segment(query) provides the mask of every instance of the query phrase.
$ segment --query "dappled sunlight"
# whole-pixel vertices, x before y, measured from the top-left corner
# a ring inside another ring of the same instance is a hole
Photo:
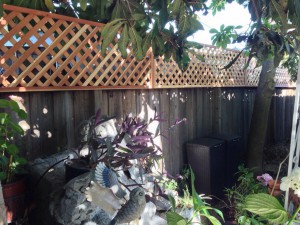
[[[18,96],[12,95],[11,95],[8,97],[12,100],[16,101],[20,109],[24,110],[27,114],[27,111],[25,107],[23,98]],[[30,130],[30,126],[26,120],[21,120],[17,123],[21,126],[25,133],[29,130]]]
[[[7,25],[7,20],[6,20],[2,17],[0,20],[0,24],[3,26]]]
[[[140,109],[140,112],[137,112],[137,116],[140,118],[145,119],[147,118],[145,118],[147,109],[146,103],[147,105],[146,100],[146,96],[144,92],[139,94],[141,95],[141,100],[140,107],[141,105]]]
[[[179,93],[179,98],[177,99],[181,100],[179,101],[183,103],[187,102],[188,99],[185,93],[181,91]]]
[[[222,93],[222,98],[227,100],[232,101],[232,100],[236,99],[235,93],[231,93],[224,91]]]
[[[52,138],[52,133],[49,131],[46,132],[48,138]]]
[[[39,127],[36,123],[36,125],[33,125],[33,128],[31,136],[34,138],[40,138],[40,132]]]
[[[42,110],[43,114],[47,114],[48,112],[48,110],[45,106]]]

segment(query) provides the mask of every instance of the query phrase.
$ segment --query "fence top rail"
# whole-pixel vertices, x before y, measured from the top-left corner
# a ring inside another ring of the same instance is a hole
[[[48,17],[55,19],[64,20],[70,22],[75,22],[79,24],[87,24],[92,26],[103,27],[105,24],[93,21],[71,17],[58,14],[37,10],[27,8],[16,6],[5,4],[3,4],[3,9],[5,10],[31,14],[39,16]]]

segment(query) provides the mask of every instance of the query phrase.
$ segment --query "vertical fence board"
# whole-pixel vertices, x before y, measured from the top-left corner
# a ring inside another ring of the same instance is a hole
[[[74,130],[73,119],[74,121],[73,115],[72,92],[54,92],[53,95],[53,102],[54,121],[53,120],[55,130],[54,137],[56,145],[55,147],[57,151],[59,151],[67,149],[71,147],[74,147],[74,137],[70,136],[75,133],[72,131]]]
[[[162,113],[163,117],[166,121],[162,123],[161,122],[162,140],[161,138],[163,148],[164,166],[167,171],[172,171],[172,164],[176,162],[172,162],[172,151],[170,147],[171,137],[169,128],[170,126],[170,122],[169,118],[170,108],[169,109],[170,101],[169,90],[163,89],[165,90],[159,90],[160,106],[161,112],[159,113]]]
[[[54,118],[53,109],[53,98],[51,93],[45,92],[41,92],[37,93],[31,93],[30,98],[31,103],[30,106],[30,117],[32,133],[32,143],[31,156],[29,159],[33,159],[35,155],[46,156],[56,152],[55,148],[56,148],[55,144],[54,135],[54,126],[53,122]]]
[[[123,117],[128,114],[131,113],[135,116],[137,114],[136,99],[136,91],[132,90],[126,90],[122,91],[122,96],[123,100],[122,103],[123,113],[122,111]]]
[[[170,131],[170,149],[171,153],[170,157],[172,166],[170,172],[173,174],[179,173],[179,169],[181,165],[181,160],[182,158],[180,153],[181,153],[180,143],[179,138],[180,140],[180,133],[176,127],[173,127]],[[170,110],[169,117],[170,125],[174,124],[177,119],[179,118],[179,93],[178,89],[173,89],[169,91],[170,95],[170,107],[169,105]]]
[[[79,139],[80,127],[84,121],[88,119],[95,114],[94,97],[94,92],[83,91],[81,92],[74,92],[73,104],[74,110],[73,114],[74,116],[74,127],[75,135],[74,133],[75,139],[75,146],[79,145],[80,141]]]
[[[118,91],[109,91],[108,96],[108,114],[111,116],[116,116],[119,122],[123,117],[123,112],[122,97],[122,93],[119,89]]]
[[[143,119],[147,119],[148,117],[147,107],[148,99],[148,91],[146,90],[137,90],[136,93],[136,112],[139,117]]]
[[[191,140],[196,138],[197,125],[196,122],[197,115],[196,117],[197,109],[196,94],[196,90],[194,89],[187,89],[186,91],[187,95],[186,104],[186,114],[183,116],[187,119],[186,123],[188,136],[188,138],[186,139]]]

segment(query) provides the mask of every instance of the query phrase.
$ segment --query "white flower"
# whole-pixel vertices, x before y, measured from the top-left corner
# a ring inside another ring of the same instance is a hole
[[[300,168],[298,167],[294,169],[289,176],[283,177],[281,180],[280,189],[283,191],[288,191],[290,187],[292,189],[293,189],[295,194],[297,194],[300,198]]]

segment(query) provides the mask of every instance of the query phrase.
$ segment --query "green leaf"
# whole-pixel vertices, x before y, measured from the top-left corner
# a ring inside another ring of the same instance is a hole
[[[9,101],[9,106],[12,110],[16,112],[20,109],[18,103],[16,101],[12,100]]]
[[[284,33],[287,29],[288,24],[287,17],[287,16],[280,4],[275,1],[276,0],[271,0],[272,4],[280,19],[282,23],[282,26],[281,27]]]
[[[220,27],[220,31],[224,31],[225,25],[223,23]]]
[[[207,220],[208,218],[210,222],[214,225],[221,225],[222,224],[216,217],[209,215],[201,215],[207,218]]]
[[[134,54],[138,61],[142,60],[144,56],[143,54],[142,45],[142,39],[138,33],[134,28],[135,27],[130,27],[129,30],[129,34],[131,42],[132,40],[132,45]]]
[[[116,24],[110,28],[110,32],[108,32],[105,36],[101,37],[103,38],[103,40],[101,48],[101,54],[104,56],[106,53],[106,49],[109,44],[112,43],[121,26],[123,25],[123,22],[120,22]]]
[[[4,0],[0,0],[0,18],[3,16],[4,10],[3,8]]]
[[[178,15],[180,11],[181,6],[183,2],[182,0],[174,0],[172,10],[172,14],[174,15]]]
[[[127,48],[129,41],[128,25],[126,24],[125,24],[122,31],[120,39],[118,43],[120,52],[121,52],[123,58],[125,59],[127,56]]]
[[[2,180],[2,181],[6,180],[7,176],[8,175],[4,172],[0,171],[0,180]]]
[[[190,19],[185,10],[184,7],[181,7],[180,14],[179,18],[178,31],[181,37],[182,35],[182,37],[186,36],[190,28],[190,23],[189,21]]]
[[[161,10],[159,13],[159,22],[161,29],[163,29],[168,21],[169,14],[167,9],[168,1],[169,0],[160,0],[162,5]]]
[[[187,41],[184,46],[184,47],[188,49],[192,48],[201,49],[203,48],[203,44],[202,46],[200,43],[192,41]]]
[[[195,189],[194,183],[195,181],[195,177],[194,173],[190,167],[191,175],[191,180],[192,192],[193,200],[194,208],[198,208],[197,207],[205,205],[205,204],[199,196]]]
[[[54,5],[52,1],[53,0],[46,0],[44,1],[46,6],[50,11],[54,11],[55,9]]]
[[[110,32],[112,27],[117,23],[125,19],[114,19],[114,20],[108,23],[102,28],[101,33],[102,36],[107,36],[109,32]]]
[[[116,1],[116,3],[113,10],[112,15],[112,19],[122,18],[122,6],[120,2],[121,1]]]
[[[150,47],[151,45],[152,38],[152,34],[150,33],[148,34],[147,34],[143,41],[143,48],[142,46],[143,50],[143,54],[145,55]]]
[[[218,33],[218,30],[214,28],[213,28],[209,30],[209,33]]]
[[[132,18],[137,21],[145,19],[145,14],[139,13],[134,13],[133,15],[132,13]]]
[[[200,30],[204,30],[204,28],[200,21],[199,20],[196,16],[194,16],[190,17],[189,21],[190,25],[190,28],[189,35],[193,34],[198,31]]]
[[[255,214],[256,214],[266,219],[271,223],[278,224],[283,224],[288,221],[288,217],[289,215],[280,203],[275,197],[268,194],[262,193],[258,193],[260,194],[254,194],[247,196],[245,200],[243,209]]]
[[[187,223],[184,218],[184,217],[181,216],[175,212],[168,212],[166,213],[167,223],[169,225],[187,225]]]
[[[18,114],[19,118],[23,119],[27,119],[27,114],[24,110],[20,109],[19,111],[18,109]]]
[[[15,162],[19,165],[26,165],[27,164],[27,160],[25,158],[21,157],[15,157]]]
[[[175,212],[176,208],[176,202],[173,196],[169,194],[168,197],[169,200],[172,206],[173,211]]]
[[[156,36],[155,39],[154,39],[157,45],[158,49],[159,55],[162,55],[164,51],[164,41],[160,36]]]
[[[86,11],[87,7],[87,0],[80,0],[80,6],[83,11]]]
[[[9,144],[11,145],[8,145],[7,151],[9,154],[14,156],[15,155],[19,153],[19,150],[17,146],[13,144]]]
[[[3,169],[4,167],[3,166],[7,167],[6,166],[8,165],[9,161],[7,157],[2,155],[0,158],[0,166],[1,164]]]
[[[7,122],[9,126],[10,126],[13,131],[21,135],[25,134],[24,133],[24,132],[23,128],[19,125],[10,120],[7,121]]]

